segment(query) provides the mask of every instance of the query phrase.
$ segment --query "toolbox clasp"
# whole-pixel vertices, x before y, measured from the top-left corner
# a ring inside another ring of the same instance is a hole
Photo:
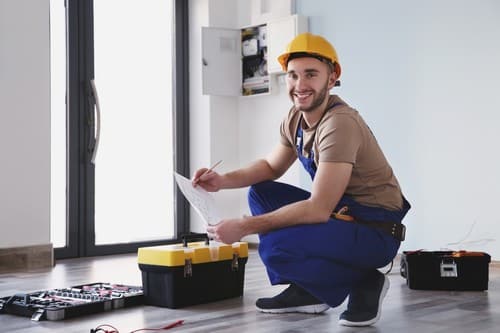
[[[233,257],[231,267],[233,271],[238,271],[239,269],[239,264],[238,260],[239,256],[238,253],[233,253]]]
[[[454,278],[458,277],[457,265],[453,259],[444,259],[441,261],[440,268],[440,273],[441,277],[450,277]]]
[[[192,260],[191,258],[187,258],[185,259],[184,272],[184,277],[191,277],[192,275]]]

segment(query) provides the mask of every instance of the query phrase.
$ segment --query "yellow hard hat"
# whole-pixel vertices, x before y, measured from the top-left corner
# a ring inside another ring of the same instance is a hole
[[[277,58],[282,68],[286,73],[287,65],[291,55],[296,54],[304,54],[301,56],[306,56],[309,54],[314,57],[319,57],[327,60],[334,64],[335,64],[335,71],[338,79],[341,73],[341,69],[335,48],[323,37],[306,32],[298,35],[287,45],[285,53],[282,54]]]

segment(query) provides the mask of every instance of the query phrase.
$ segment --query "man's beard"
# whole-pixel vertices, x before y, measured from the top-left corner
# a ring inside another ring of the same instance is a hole
[[[313,100],[310,106],[306,108],[298,108],[299,111],[305,112],[309,112],[313,111],[323,103],[329,91],[328,88],[328,81],[324,86],[319,92],[318,94]],[[294,89],[290,94],[290,96],[292,100],[293,103],[294,101]]]

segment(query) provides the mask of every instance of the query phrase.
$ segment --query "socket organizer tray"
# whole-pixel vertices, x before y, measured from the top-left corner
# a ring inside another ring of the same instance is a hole
[[[143,291],[142,287],[97,282],[90,284],[73,286],[67,288],[46,290],[27,293],[20,293],[10,296],[0,298],[0,314],[8,314],[29,317],[34,321],[46,320],[53,321],[62,320],[89,314],[96,313],[143,304]]]

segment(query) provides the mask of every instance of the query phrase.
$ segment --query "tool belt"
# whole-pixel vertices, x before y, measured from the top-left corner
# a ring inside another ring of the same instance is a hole
[[[331,214],[331,217],[340,220],[352,223],[355,223],[379,229],[392,236],[397,240],[403,242],[405,239],[406,228],[404,224],[395,222],[368,221],[358,219],[345,213],[349,207],[345,206],[336,213],[335,212]]]

